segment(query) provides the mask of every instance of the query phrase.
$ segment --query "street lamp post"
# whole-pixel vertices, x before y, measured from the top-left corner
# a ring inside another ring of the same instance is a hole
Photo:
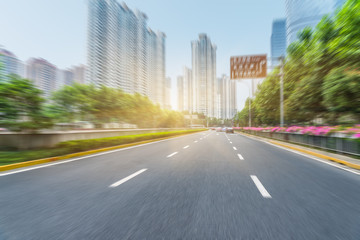
[[[276,59],[280,61],[280,74],[277,75],[280,77],[280,82],[279,80],[280,86],[280,126],[283,127],[284,125],[284,83],[283,85],[284,77],[284,68],[285,60],[283,56],[282,56],[275,58],[275,59]],[[273,66],[269,69],[274,68],[275,68],[275,66]],[[274,59],[273,57],[269,59]]]
[[[251,117],[251,96],[252,98],[251,89],[251,84],[250,87],[247,83],[247,82],[240,81],[242,82],[240,83],[244,83],[248,88],[249,92],[249,118],[248,125],[250,128],[252,124]],[[251,81],[253,81],[252,78]]]
[[[283,127],[284,125],[284,88],[283,84],[284,72],[284,58],[282,57],[280,57],[280,65],[281,63],[280,72],[280,126]]]

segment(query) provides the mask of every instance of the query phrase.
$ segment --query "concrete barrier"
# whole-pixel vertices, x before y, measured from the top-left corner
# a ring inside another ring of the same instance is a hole
[[[128,129],[106,130],[87,130],[65,131],[50,132],[34,133],[22,133],[6,132],[0,133],[0,148],[14,148],[20,150],[25,150],[41,148],[48,148],[53,147],[57,144],[61,142],[73,140],[95,139],[97,138],[114,137],[118,136],[139,134],[161,132],[173,131],[178,130],[184,130],[184,128],[173,129],[165,128],[158,128],[154,129]]]

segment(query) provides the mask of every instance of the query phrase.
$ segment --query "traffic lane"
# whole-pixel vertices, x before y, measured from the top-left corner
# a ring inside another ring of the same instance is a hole
[[[360,180],[359,176],[354,174],[314,160],[276,147],[253,139],[239,135],[230,137],[232,142],[237,145],[244,157],[245,161],[249,162],[249,171],[256,175],[260,176],[273,198],[277,200],[269,211],[281,216],[290,229],[307,229],[307,235],[303,234],[309,238],[322,239],[334,239],[334,235],[342,239],[360,239]],[[297,223],[295,227],[292,223],[293,221]]]
[[[149,165],[151,165],[151,161],[164,160],[161,158],[152,158],[160,153],[166,156],[169,152],[176,151],[184,144],[192,143],[193,141],[202,137],[204,133],[198,133],[180,137],[170,139],[160,142],[156,142],[139,146],[132,147],[88,156],[80,157],[83,159],[69,162],[66,160],[63,162],[56,162],[57,165],[50,166],[44,165],[46,167],[4,176],[0,176],[0,191],[4,191],[4,188],[14,188],[14,186],[24,184],[36,186],[40,184],[47,184],[52,182],[61,184],[65,186],[67,184],[57,182],[62,180],[67,181],[75,177],[74,182],[78,182],[82,179],[86,182],[97,176],[111,177],[118,178],[121,171],[128,170],[124,172],[125,175],[133,170],[140,168],[145,168]],[[28,181],[33,181],[33,185]],[[93,179],[97,181],[100,179]],[[48,181],[43,181],[45,179]]]
[[[76,189],[58,194],[50,193],[35,200],[33,205],[29,206],[25,201],[21,203],[9,205],[5,211],[1,211],[5,219],[12,220],[0,223],[2,231],[15,239],[112,239],[116,238],[121,239],[170,238],[178,236],[182,238],[192,238],[202,236],[236,236],[235,226],[230,224],[240,217],[233,215],[231,205],[246,201],[251,196],[260,199],[254,187],[246,179],[245,174],[239,175],[236,169],[236,163],[231,161],[233,150],[229,147],[227,151],[225,144],[222,148],[219,143],[212,144],[206,138],[168,160],[170,168],[164,172],[163,168],[154,166],[152,172],[147,171],[128,182],[116,188],[106,188],[96,191],[80,192]],[[236,187],[240,183],[245,183],[253,194],[249,194],[245,187]],[[243,175],[243,180],[236,178]],[[228,188],[229,184],[236,188]],[[221,229],[220,233],[214,229]],[[16,215],[16,219],[11,218]]]
[[[242,166],[231,147],[222,135],[222,140],[212,135],[202,141],[171,158],[172,170],[164,172],[154,169],[146,189],[129,199],[130,204],[125,207],[119,205],[119,218],[115,220],[121,227],[114,229],[114,234],[123,239],[237,239],[241,236],[253,236],[264,237],[267,233],[258,233],[255,229],[255,224],[248,222],[247,218],[252,217],[252,210],[260,207],[264,200],[261,196],[249,177],[247,169]],[[120,217],[131,213],[138,213],[132,218],[124,219]],[[122,191],[126,191],[130,185],[124,185]],[[133,204],[137,199],[141,208]],[[98,236],[95,231],[93,236]],[[260,214],[257,218],[261,218]]]
[[[194,140],[204,135],[195,134],[198,136],[191,136],[191,135],[176,139],[175,144],[171,140],[156,144],[144,146],[134,149],[107,154],[96,157],[90,161],[87,159],[36,170],[2,177],[0,184],[1,188],[0,205],[0,210],[2,217],[0,223],[0,231],[14,233],[15,235],[24,233],[20,239],[34,235],[36,240],[40,236],[45,236],[43,239],[61,234],[61,231],[56,234],[57,230],[49,231],[46,229],[53,229],[49,226],[57,225],[61,222],[67,222],[71,223],[72,216],[87,216],[86,212],[94,208],[94,212],[101,214],[101,209],[98,208],[99,202],[106,203],[110,206],[112,201],[116,201],[108,191],[108,186],[114,182],[138,170],[144,166],[153,165],[159,168],[166,167],[166,162],[165,157],[170,147],[176,147]],[[76,224],[71,224],[63,230],[66,231],[74,226],[79,226],[81,220]],[[41,226],[44,224],[46,227],[38,229],[31,226]],[[119,157],[128,161],[118,161]],[[141,188],[134,188],[135,192],[141,190]],[[105,208],[108,205],[100,205]],[[72,230],[76,233],[76,228]]]

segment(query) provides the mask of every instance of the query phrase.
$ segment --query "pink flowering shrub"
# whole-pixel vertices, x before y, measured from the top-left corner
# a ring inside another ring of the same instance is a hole
[[[336,126],[299,126],[281,127],[277,126],[275,127],[249,127],[237,128],[239,129],[256,131],[273,132],[277,132],[294,133],[311,135],[322,136],[328,135],[332,133],[340,133],[345,134],[350,137],[356,138],[360,138],[360,124],[356,125],[352,127]]]

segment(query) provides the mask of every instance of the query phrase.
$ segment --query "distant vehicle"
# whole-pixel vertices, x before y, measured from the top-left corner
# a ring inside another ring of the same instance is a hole
[[[226,128],[226,133],[234,133],[234,129],[232,128]]]
[[[224,129],[223,127],[221,131],[223,132],[226,132],[226,128],[227,129],[225,126]]]
[[[220,128],[216,128],[216,132],[221,132],[222,130],[222,128],[218,127]]]

